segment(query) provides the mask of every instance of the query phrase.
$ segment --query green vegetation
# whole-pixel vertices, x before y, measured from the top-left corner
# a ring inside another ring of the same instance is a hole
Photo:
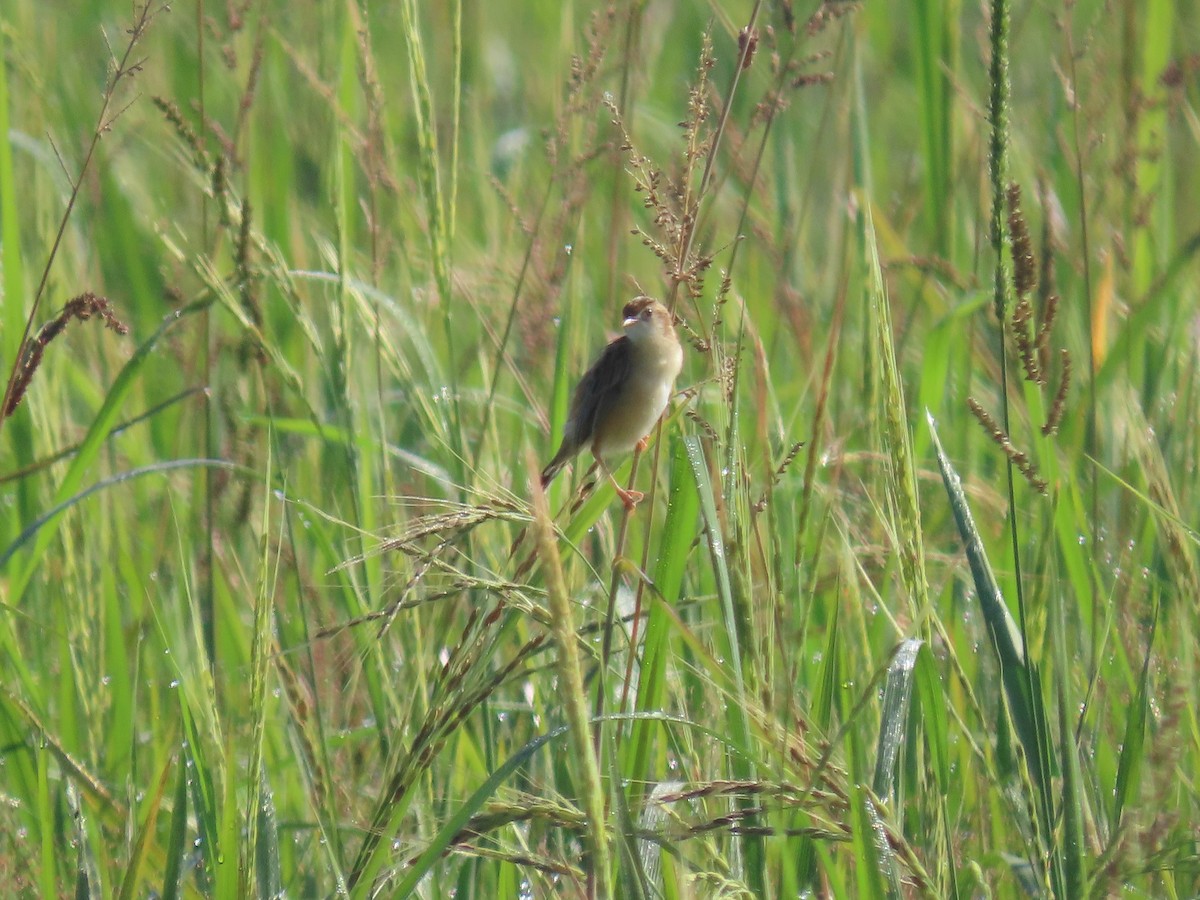
[[[761,897],[1192,897],[1200,893],[1200,564],[1200,358],[1200,6],[1161,0],[885,4],[505,2],[82,4],[71,15],[36,0],[7,0],[0,12],[0,352],[7,414],[0,432],[0,884],[23,896]],[[646,452],[618,470],[648,496],[630,515],[582,457],[535,505],[531,481],[556,444],[573,385],[638,290],[664,299],[682,320],[688,351],[679,395]]]

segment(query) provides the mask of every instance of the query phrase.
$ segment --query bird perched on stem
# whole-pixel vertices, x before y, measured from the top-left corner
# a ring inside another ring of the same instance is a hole
[[[612,457],[645,447],[645,439],[665,409],[682,366],[683,351],[675,331],[672,314],[664,305],[648,297],[640,296],[625,305],[622,315],[625,334],[607,345],[600,356],[583,377],[574,393],[561,444],[554,457],[541,473],[542,487],[548,485],[563,467],[585,447],[589,448],[629,510],[644,497],[641,492],[622,489],[608,464]]]

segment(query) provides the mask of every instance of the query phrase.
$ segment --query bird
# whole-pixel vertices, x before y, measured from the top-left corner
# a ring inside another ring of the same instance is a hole
[[[580,381],[574,392],[560,447],[541,473],[542,489],[586,446],[612,483],[627,509],[631,511],[644,496],[641,492],[622,489],[608,464],[611,459],[635,449],[644,450],[646,438],[666,408],[683,363],[683,350],[675,331],[673,315],[663,304],[647,296],[638,296],[626,304],[622,311],[624,334],[608,344]]]

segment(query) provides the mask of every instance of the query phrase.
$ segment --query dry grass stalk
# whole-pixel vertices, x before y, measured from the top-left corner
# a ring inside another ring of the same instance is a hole
[[[45,323],[35,335],[24,342],[7,392],[1,418],[11,416],[19,405],[42,361],[45,350],[49,343],[62,334],[71,320],[87,321],[95,315],[103,319],[106,327],[122,335],[128,334],[128,327],[116,317],[108,300],[91,292],[86,292],[68,301],[56,317]]]
[[[1036,467],[1027,454],[1016,447],[1009,436],[989,412],[973,397],[968,397],[967,402],[971,412],[1026,480],[1041,494],[1047,494],[1047,483],[1038,474]]]

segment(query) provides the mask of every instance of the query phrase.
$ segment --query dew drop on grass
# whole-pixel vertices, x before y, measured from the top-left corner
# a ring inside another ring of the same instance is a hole
[[[570,256],[573,251],[573,245],[568,243],[564,247],[564,251],[566,255]]]

